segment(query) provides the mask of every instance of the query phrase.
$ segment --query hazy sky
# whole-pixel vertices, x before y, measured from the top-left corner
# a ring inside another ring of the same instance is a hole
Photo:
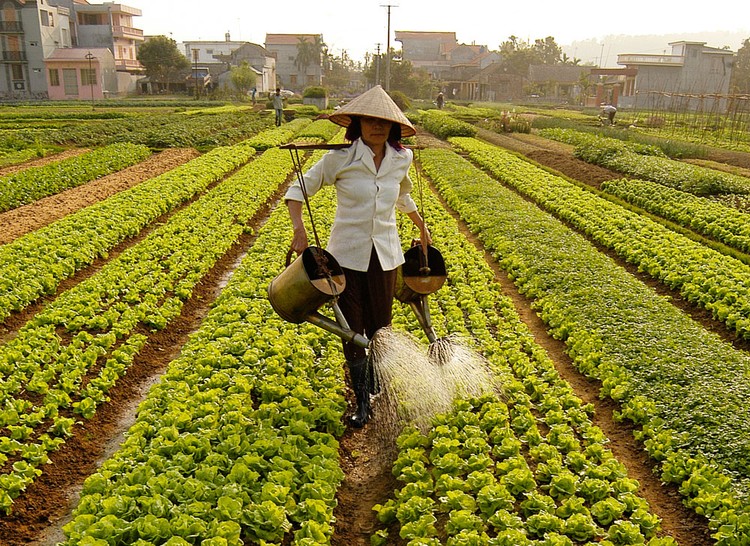
[[[143,15],[134,19],[134,24],[148,35],[159,34],[170,36],[178,42],[189,40],[223,40],[226,32],[230,33],[231,39],[263,44],[266,33],[296,33],[321,34],[330,51],[338,57],[344,49],[350,58],[362,60],[366,51],[374,52],[379,42],[383,51],[387,40],[388,7],[390,3],[391,46],[401,47],[394,39],[393,31],[400,30],[455,32],[459,43],[475,43],[495,49],[512,34],[527,41],[552,35],[559,45],[617,34],[635,35],[706,31],[741,32],[750,28],[750,8],[745,0],[727,0],[718,4],[696,3],[704,9],[689,9],[686,2],[668,2],[664,0],[630,0],[626,2],[540,0],[486,1],[473,0],[448,2],[441,0],[269,0],[123,0],[123,4],[141,9]],[[740,45],[707,43],[708,46]]]

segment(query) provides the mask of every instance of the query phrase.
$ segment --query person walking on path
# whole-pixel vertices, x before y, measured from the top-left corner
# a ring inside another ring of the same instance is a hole
[[[415,128],[379,84],[357,97],[328,117],[331,121],[346,128],[345,139],[352,143],[349,147],[329,151],[303,177],[306,194],[311,197],[324,186],[331,185],[335,188],[337,200],[335,216],[327,247],[344,272],[346,287],[337,301],[350,329],[371,338],[378,329],[390,325],[395,294],[397,269],[405,260],[397,229],[396,210],[404,212],[421,231],[421,244],[431,245],[431,236],[410,194],[412,183],[408,175],[413,158],[412,151],[401,145],[401,138],[416,134]],[[356,411],[349,421],[354,427],[361,428],[370,420],[371,369],[366,350],[351,342],[343,341],[343,349],[357,403]],[[293,227],[291,250],[299,254],[308,247],[308,239],[302,216],[304,196],[299,180],[286,191],[285,197]]]
[[[272,97],[272,105],[275,112],[275,123],[277,127],[281,125],[283,117],[283,109],[284,105],[283,102],[283,98],[280,92],[282,90],[277,87],[275,93]]]

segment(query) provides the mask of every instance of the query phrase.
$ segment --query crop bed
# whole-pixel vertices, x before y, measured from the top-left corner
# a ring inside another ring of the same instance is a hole
[[[391,450],[363,431],[348,431],[343,424],[349,397],[338,339],[311,326],[286,324],[270,309],[264,290],[280,269],[290,236],[288,217],[278,198],[293,172],[288,154],[274,147],[290,140],[340,140],[330,122],[298,120],[231,146],[222,147],[0,246],[4,276],[0,312],[7,321],[0,351],[3,399],[0,450],[0,542],[102,546],[112,544],[392,544],[425,545],[742,544],[750,538],[745,423],[747,354],[710,331],[723,328],[746,336],[743,318],[726,319],[744,308],[733,278],[720,268],[699,283],[686,283],[685,298],[716,312],[708,329],[650,290],[624,266],[628,260],[677,291],[678,259],[691,258],[696,276],[704,263],[731,263],[731,271],[744,271],[745,265],[670,232],[663,225],[478,139],[429,140],[417,155],[426,217],[449,268],[449,282],[429,301],[439,335],[459,334],[485,356],[504,389],[501,397],[465,398],[424,432],[407,428]],[[334,209],[332,192],[322,192],[313,202],[324,238]],[[421,335],[412,313],[398,305],[393,327]],[[631,246],[642,261],[652,249],[659,272],[634,261]],[[663,244],[638,243],[634,236],[645,233]],[[634,227],[631,238],[612,238],[627,226]],[[121,444],[107,447],[119,431],[127,431]],[[576,178],[572,155],[566,177]],[[415,235],[403,224],[403,241]]]

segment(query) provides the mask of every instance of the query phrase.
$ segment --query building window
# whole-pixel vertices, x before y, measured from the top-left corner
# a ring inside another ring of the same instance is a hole
[[[81,69],[81,85],[96,85],[96,69],[91,69],[85,68],[87,69]]]
[[[59,69],[49,69],[48,73],[49,75],[49,85],[53,87],[56,87],[60,85]]]
[[[76,70],[71,68],[72,69],[63,69],[63,79],[64,91],[66,95],[77,96],[78,94],[78,85],[77,74]]]
[[[292,86],[293,87],[297,85],[297,75],[293,75],[290,75],[290,86]]]
[[[206,54],[209,55],[213,55],[214,51],[213,49],[206,49]]]
[[[11,76],[13,80],[23,80],[24,78],[23,69],[22,65],[18,64],[14,64],[12,65],[11,66]]]
[[[98,25],[100,24],[99,20],[99,16],[96,14],[79,14],[79,24],[84,25]]]
[[[40,12],[41,22],[42,26],[50,26],[49,14],[48,12],[44,10],[40,10]]]

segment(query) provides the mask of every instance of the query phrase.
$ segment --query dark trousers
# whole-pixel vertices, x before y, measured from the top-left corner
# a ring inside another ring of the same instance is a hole
[[[392,316],[392,308],[395,291],[397,270],[383,271],[374,248],[373,247],[367,272],[355,271],[342,267],[346,281],[346,287],[339,299],[339,306],[350,327],[353,331],[366,335],[370,340],[377,330],[391,324]],[[346,360],[350,361],[365,357],[366,350],[350,342],[343,342],[343,349]]]

